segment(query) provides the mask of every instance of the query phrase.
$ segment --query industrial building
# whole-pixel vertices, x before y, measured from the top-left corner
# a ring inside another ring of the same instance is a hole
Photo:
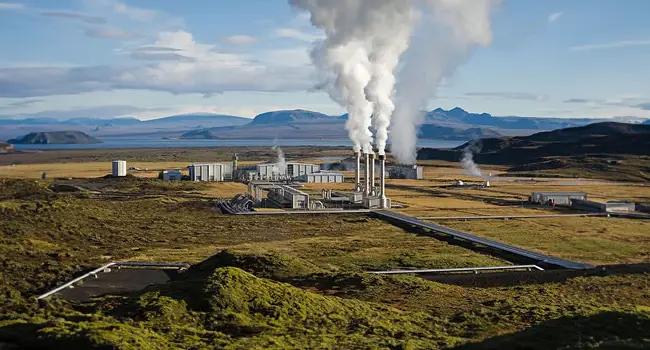
[[[127,174],[127,166],[126,161],[120,160],[114,160],[112,163],[112,176],[117,177],[125,177]]]
[[[389,174],[389,179],[423,179],[423,167],[416,165],[397,165],[390,169]]]
[[[192,164],[188,167],[189,173],[189,177],[191,181],[223,181],[227,179],[232,177],[232,167],[230,164],[214,163],[208,163],[204,164]]]
[[[310,183],[340,183],[344,182],[344,175],[340,173],[336,173],[324,171],[319,172],[311,173],[301,175],[295,178],[298,181]]]
[[[316,173],[320,172],[320,165],[313,164],[301,163],[290,162],[286,164],[286,175],[293,179],[294,179],[300,176]]]
[[[618,201],[610,201],[603,203],[585,200],[575,199],[571,199],[571,206],[573,209],[592,212],[633,212],[636,210],[636,206],[634,202]]]
[[[529,198],[530,203],[547,205],[551,204],[560,205],[564,205],[568,206],[571,205],[571,200],[575,199],[584,201],[587,200],[587,194],[582,192],[533,192]]]
[[[161,172],[160,178],[161,178],[165,181],[181,181],[182,179],[182,172],[178,170],[165,170]]]
[[[268,200],[272,203],[278,206],[283,208],[300,209],[309,209],[309,194],[286,185],[278,185],[270,189],[268,196]]]

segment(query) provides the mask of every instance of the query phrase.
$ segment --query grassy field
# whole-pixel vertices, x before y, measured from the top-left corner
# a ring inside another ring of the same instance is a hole
[[[161,168],[178,168],[212,153],[202,150],[167,150],[168,160],[161,159],[153,150],[136,151],[128,165],[151,169],[128,179],[103,179],[112,158],[126,158],[124,151],[107,150],[96,153],[80,151],[33,155],[17,166],[0,166],[0,349],[4,343],[17,344],[22,348],[193,349],[216,348],[293,348],[430,349],[458,347],[483,349],[612,348],[642,348],[650,346],[650,275],[641,268],[640,273],[608,274],[538,282],[499,281],[486,285],[440,283],[413,276],[377,276],[363,271],[504,265],[512,262],[430,238],[417,235],[365,215],[224,216],[216,210],[214,198],[230,197],[247,190],[243,183],[169,183],[150,178]],[[388,196],[405,207],[397,210],[413,216],[518,215],[558,213],[549,209],[507,205],[525,199],[530,192],[542,190],[583,190],[594,200],[627,199],[643,201],[650,198],[650,186],[587,180],[543,179],[527,184],[506,177],[492,181],[493,187],[482,189],[451,189],[452,180],[481,181],[464,175],[455,163],[427,162],[424,180],[389,180]],[[596,264],[649,263],[650,224],[645,221],[611,218],[572,218],[466,221],[443,221],[443,225],[568,259]],[[180,262],[194,264],[180,279],[139,292],[96,298],[83,303],[52,299],[36,303],[33,296],[96,266],[114,260]],[[341,154],[341,150],[319,150],[314,157],[308,149],[285,150],[290,158],[317,161],[319,156]],[[54,193],[46,188],[53,183],[75,183],[91,191],[73,193]],[[349,192],[352,182],[340,184],[308,184],[303,188],[317,197],[323,187]],[[273,159],[272,151],[244,151],[243,163]],[[228,161],[228,151],[213,151],[215,160]],[[39,177],[41,171],[48,171],[48,181],[24,180]],[[493,167],[486,171],[497,175],[503,168]]]
[[[639,220],[599,217],[574,217],[570,218],[554,218],[503,220],[445,221],[442,225],[489,238],[542,252],[571,260],[587,262],[593,264],[636,263],[650,261],[650,223],[646,220]]]

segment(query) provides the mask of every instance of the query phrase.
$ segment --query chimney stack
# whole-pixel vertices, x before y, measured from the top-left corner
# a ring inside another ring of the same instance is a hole
[[[355,186],[354,191],[360,191],[361,189],[360,168],[360,161],[361,155],[360,150],[359,152],[355,152]]]
[[[385,191],[385,160],[386,156],[384,154],[380,154],[379,156],[380,168],[380,205],[379,203],[380,208],[385,209],[389,209],[388,206],[387,199]]]
[[[373,152],[374,153],[370,153],[370,182],[369,195],[375,195],[375,153]]]
[[[365,177],[364,182],[365,180],[364,194],[367,196],[371,195],[370,194],[370,153],[368,153],[364,152],[365,166],[364,173]]]

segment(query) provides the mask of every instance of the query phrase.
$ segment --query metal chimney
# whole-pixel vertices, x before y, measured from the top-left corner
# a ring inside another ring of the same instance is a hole
[[[366,196],[370,195],[370,153],[366,153],[364,152],[365,163],[365,167],[364,172],[365,177],[364,181],[365,181],[364,193]]]
[[[385,160],[386,156],[381,154],[379,155],[380,169],[380,202],[379,206],[383,209],[387,209],[388,205],[387,204],[387,199],[385,191]]]
[[[375,187],[375,156],[374,152],[370,154],[370,182],[369,195],[375,195],[374,191]]]
[[[361,153],[359,152],[355,152],[355,186],[354,190],[356,191],[360,191],[361,189],[360,169],[360,165]]]

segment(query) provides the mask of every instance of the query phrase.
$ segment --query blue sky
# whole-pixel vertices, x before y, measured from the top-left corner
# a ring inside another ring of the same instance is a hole
[[[200,1],[196,0],[13,0],[0,3],[0,116],[135,116],[146,119],[178,113],[213,112],[251,117],[266,110],[302,108],[331,113],[343,112],[324,92],[308,92],[317,81],[308,54],[311,44],[323,35],[310,26],[308,17],[291,9],[285,0]],[[470,111],[506,115],[577,117],[650,116],[650,21],[650,0],[505,0],[495,10],[493,18],[494,43],[488,48],[476,48],[470,57],[430,100],[430,108],[460,106]]]

